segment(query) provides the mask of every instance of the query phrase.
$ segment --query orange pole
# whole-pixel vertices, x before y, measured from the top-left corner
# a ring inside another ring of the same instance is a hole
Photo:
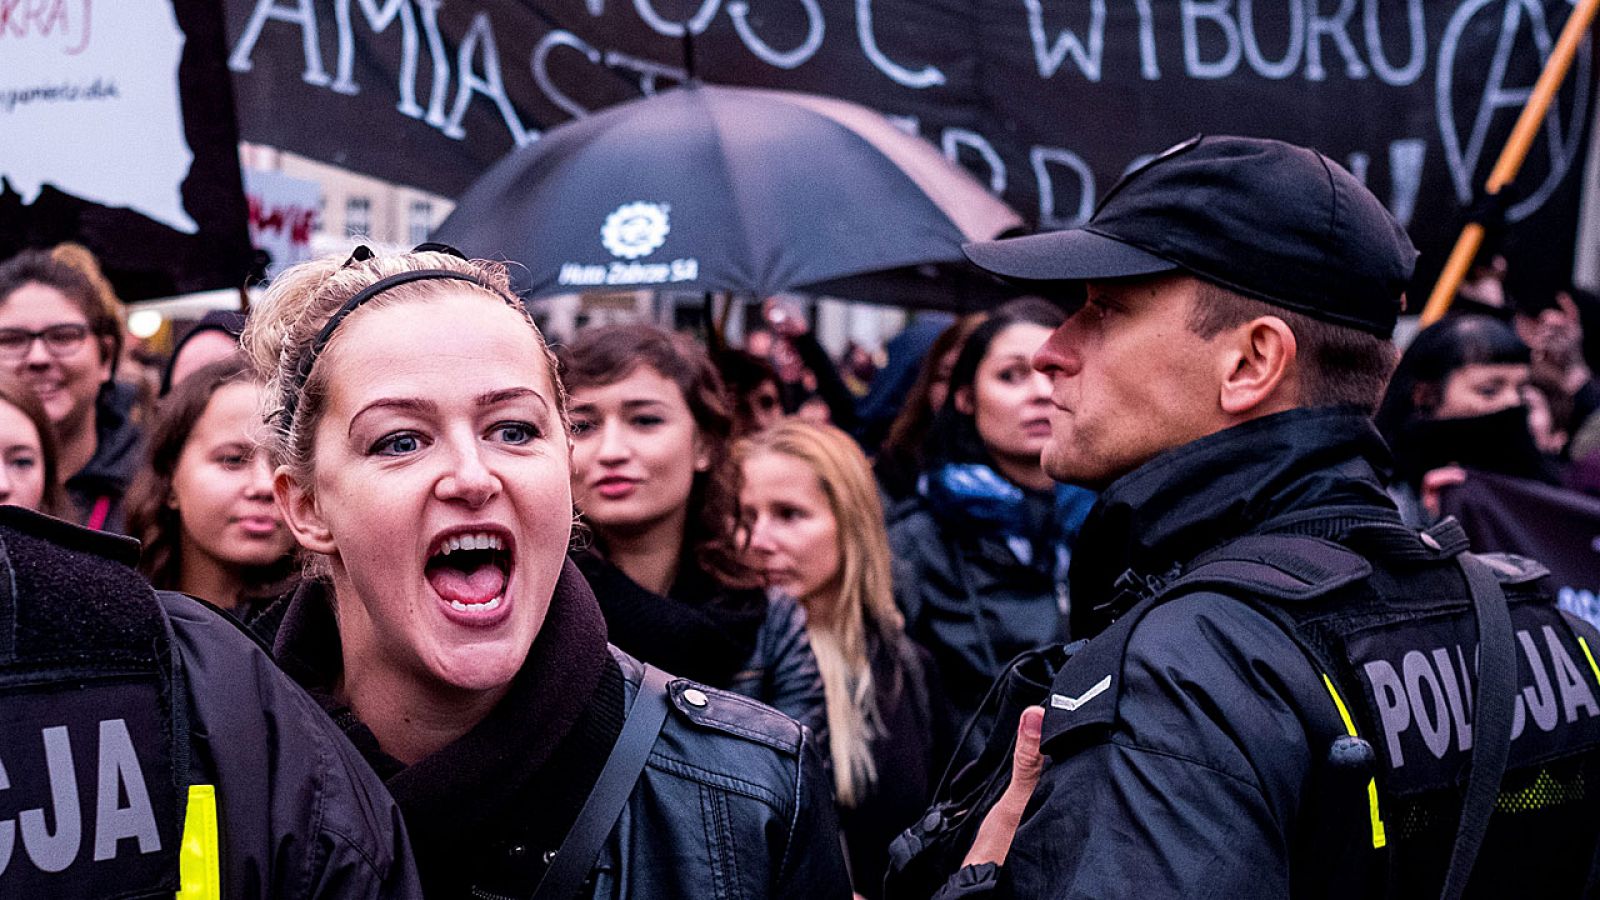
[[[1564,26],[1561,35],[1485,185],[1486,192],[1493,197],[1515,179],[1537,134],[1547,112],[1568,72],[1580,44],[1600,8],[1600,0],[1580,0]],[[1420,319],[1422,327],[1433,324],[1446,313],[1484,238],[1485,230],[1482,224],[1473,222],[1465,226],[1428,300]]]

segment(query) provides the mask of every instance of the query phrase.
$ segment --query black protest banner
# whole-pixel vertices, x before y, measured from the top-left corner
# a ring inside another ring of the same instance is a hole
[[[132,300],[243,284],[252,260],[237,150],[238,143],[220,7],[204,0],[0,0],[0,203],[0,259],[26,247],[76,240],[95,252],[122,299]]]
[[[1570,10],[1566,0],[1082,0],[329,0],[227,0],[230,55],[244,136],[454,197],[499,156],[565,120],[681,81],[689,34],[697,73],[709,82],[793,89],[835,95],[876,108],[937,145],[1045,229],[1078,225],[1126,168],[1199,131],[1270,136],[1318,147],[1362,177],[1409,228],[1425,254],[1423,278],[1443,259]],[[1560,282],[1569,273],[1594,75],[1587,41],[1512,193],[1509,253],[1517,269]]]
[[[1470,470],[1463,484],[1444,489],[1440,494],[1441,513],[1459,518],[1476,551],[1516,553],[1537,560],[1550,569],[1559,607],[1600,627],[1600,529],[1600,499],[1534,481]]]

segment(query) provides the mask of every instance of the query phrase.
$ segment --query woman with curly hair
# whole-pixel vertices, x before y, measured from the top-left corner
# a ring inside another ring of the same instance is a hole
[[[269,398],[275,497],[295,538],[314,563],[297,591],[256,620],[281,666],[318,700],[380,776],[400,806],[427,897],[745,898],[847,898],[834,818],[810,735],[771,709],[661,671],[608,644],[605,620],[591,587],[566,557],[573,528],[569,413],[554,359],[500,264],[426,249],[404,254],[314,260],[279,274],[253,313],[243,341]]]

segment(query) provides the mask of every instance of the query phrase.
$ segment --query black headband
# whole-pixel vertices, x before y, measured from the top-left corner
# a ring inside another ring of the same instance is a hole
[[[330,318],[314,338],[308,351],[301,359],[293,378],[284,386],[283,405],[280,415],[281,428],[286,435],[291,432],[300,394],[306,385],[316,361],[339,326],[349,314],[374,297],[397,286],[416,281],[437,279],[466,281],[494,291],[472,274],[440,269],[426,269],[405,272],[384,278],[370,285],[345,302]],[[371,257],[370,249],[364,259],[356,258],[364,247],[358,247],[351,261],[358,262]]]

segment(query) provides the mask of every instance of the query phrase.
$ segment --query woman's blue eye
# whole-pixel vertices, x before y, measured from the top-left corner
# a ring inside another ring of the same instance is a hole
[[[409,454],[421,449],[421,441],[417,435],[406,432],[400,432],[383,437],[374,444],[370,452],[380,455],[396,456]]]
[[[538,436],[538,430],[529,423],[521,422],[505,422],[494,426],[493,433],[502,441],[512,444],[524,444],[530,442]]]

